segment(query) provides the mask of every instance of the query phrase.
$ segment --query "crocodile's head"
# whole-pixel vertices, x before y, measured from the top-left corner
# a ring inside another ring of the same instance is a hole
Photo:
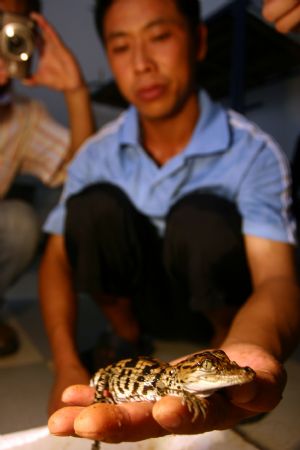
[[[205,351],[195,354],[177,365],[177,383],[181,384],[184,390],[198,395],[205,396],[211,395],[216,390],[226,387],[238,384],[243,384],[252,381],[255,376],[255,372],[249,367],[241,367],[235,362],[230,360],[224,351],[220,350]]]

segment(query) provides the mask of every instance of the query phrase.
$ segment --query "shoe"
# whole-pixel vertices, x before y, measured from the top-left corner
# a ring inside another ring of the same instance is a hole
[[[104,367],[123,359],[130,358],[134,358],[140,356],[149,356],[153,353],[154,349],[151,339],[143,335],[136,344],[131,343],[110,332],[105,332],[100,335],[98,342],[95,347],[87,351],[81,353],[81,360],[90,373],[96,372],[99,368]]]
[[[10,355],[14,353],[18,350],[19,346],[19,340],[17,335],[14,329],[9,325],[1,321],[0,322],[0,357]]]

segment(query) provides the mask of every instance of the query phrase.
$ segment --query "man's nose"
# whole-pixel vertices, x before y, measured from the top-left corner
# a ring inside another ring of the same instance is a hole
[[[151,70],[154,66],[154,62],[152,57],[151,56],[146,44],[142,43],[137,43],[134,47],[133,51],[133,55],[132,57],[134,70],[138,73],[140,73]]]

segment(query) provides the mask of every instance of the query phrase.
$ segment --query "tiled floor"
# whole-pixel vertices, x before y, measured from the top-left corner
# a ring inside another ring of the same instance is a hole
[[[75,450],[90,449],[90,441],[68,438],[64,439],[48,436],[46,426],[46,404],[52,380],[50,361],[50,354],[42,324],[37,299],[37,287],[36,266],[33,266],[9,292],[6,313],[11,323],[18,331],[21,338],[21,348],[17,355],[0,359],[0,450],[20,448],[25,449],[61,450],[71,448]],[[186,437],[172,437],[135,444],[127,444],[119,445],[120,450],[180,449],[199,450],[249,450],[253,449],[270,450],[300,450],[300,383],[300,345],[287,364],[289,379],[282,402],[272,413],[258,423],[240,426],[236,430],[208,433],[200,436]],[[85,300],[81,305],[81,321],[78,333],[78,339],[82,349],[87,348],[97,335],[97,325],[102,318],[94,305]],[[166,342],[157,342],[158,356],[164,359],[175,357],[197,349],[189,344]],[[102,445],[103,450],[113,450],[115,446]],[[84,326],[88,321],[89,327]]]

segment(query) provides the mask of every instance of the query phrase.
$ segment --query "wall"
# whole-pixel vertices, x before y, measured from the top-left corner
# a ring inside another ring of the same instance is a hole
[[[246,105],[251,106],[257,104],[257,107],[251,108],[246,113],[247,117],[259,124],[262,129],[270,133],[278,142],[282,147],[290,159],[292,158],[297,138],[300,136],[300,75],[279,82],[250,91],[247,95]]]

